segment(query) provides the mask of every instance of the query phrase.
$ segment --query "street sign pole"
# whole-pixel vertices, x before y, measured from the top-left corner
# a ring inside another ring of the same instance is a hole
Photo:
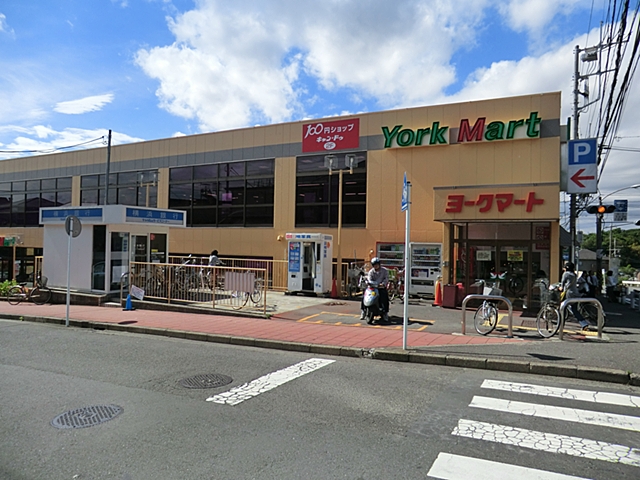
[[[65,218],[65,230],[68,236],[68,251],[67,274],[66,308],[66,317],[65,326],[68,327],[69,325],[70,297],[70,280],[71,258],[71,241],[72,237],[77,237],[81,233],[82,227],[81,223],[78,217],[72,215]]]
[[[406,225],[405,236],[404,263],[405,268],[404,275],[404,293],[403,326],[403,350],[407,349],[408,314],[409,281],[410,277],[410,204],[410,193],[411,183],[407,181],[406,173],[405,171],[404,177],[401,207],[401,211],[405,210],[405,221]]]

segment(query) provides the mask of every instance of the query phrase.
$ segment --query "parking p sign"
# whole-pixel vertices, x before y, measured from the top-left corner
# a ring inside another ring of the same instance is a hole
[[[568,177],[567,192],[580,194],[593,193],[597,193],[597,139],[594,138],[590,139],[579,139],[569,141],[568,150]]]

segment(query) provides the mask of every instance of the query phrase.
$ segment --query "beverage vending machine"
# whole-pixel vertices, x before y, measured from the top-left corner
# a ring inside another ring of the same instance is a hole
[[[288,260],[288,293],[294,293],[301,292],[305,293],[326,294],[331,293],[332,283],[332,252],[333,244],[332,235],[317,233],[286,233]]]

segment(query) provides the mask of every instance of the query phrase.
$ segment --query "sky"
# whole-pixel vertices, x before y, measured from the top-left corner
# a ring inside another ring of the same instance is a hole
[[[118,144],[330,116],[557,91],[562,91],[562,124],[572,115],[574,48],[598,45],[600,22],[607,19],[608,0],[358,0],[29,0],[3,0],[0,4],[0,160],[44,153],[63,147],[89,148],[103,146],[101,138],[113,130],[113,144]],[[640,188],[614,191],[640,183],[640,115],[640,84],[633,81],[614,146],[638,151],[612,151],[600,176],[599,190],[606,200],[629,199],[629,223],[640,219]],[[595,108],[585,109],[580,118],[580,138],[594,136]],[[595,231],[594,215],[578,218],[578,230]],[[561,215],[565,228],[568,207],[563,205]],[[621,223],[613,227],[635,228]]]

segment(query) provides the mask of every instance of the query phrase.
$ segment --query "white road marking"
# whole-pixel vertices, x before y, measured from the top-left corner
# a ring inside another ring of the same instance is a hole
[[[453,430],[452,435],[510,445],[552,453],[559,453],[583,458],[592,459],[640,467],[640,449],[577,437],[553,434],[489,423],[460,419],[457,427]],[[494,478],[511,478],[495,476]],[[473,475],[467,478],[475,478]]]
[[[631,416],[562,407],[552,406],[521,402],[478,396],[474,396],[469,406],[472,407],[504,412],[514,413],[529,416],[560,420],[615,428],[634,431],[640,431],[640,418]]]
[[[568,389],[530,384],[497,381],[493,380],[485,380],[482,385],[482,388],[536,395],[553,397],[574,400],[640,408],[640,397],[628,395],[602,392],[572,389]]]
[[[446,480],[493,480],[503,478],[516,478],[519,480],[587,480],[582,477],[578,477],[502,463],[468,457],[444,453],[440,453],[429,471],[427,475],[431,477]]]
[[[223,393],[210,397],[205,400],[221,404],[236,405],[256,396],[313,371],[335,362],[335,360],[329,360],[316,358],[312,358],[278,371],[270,373],[257,379]]]

